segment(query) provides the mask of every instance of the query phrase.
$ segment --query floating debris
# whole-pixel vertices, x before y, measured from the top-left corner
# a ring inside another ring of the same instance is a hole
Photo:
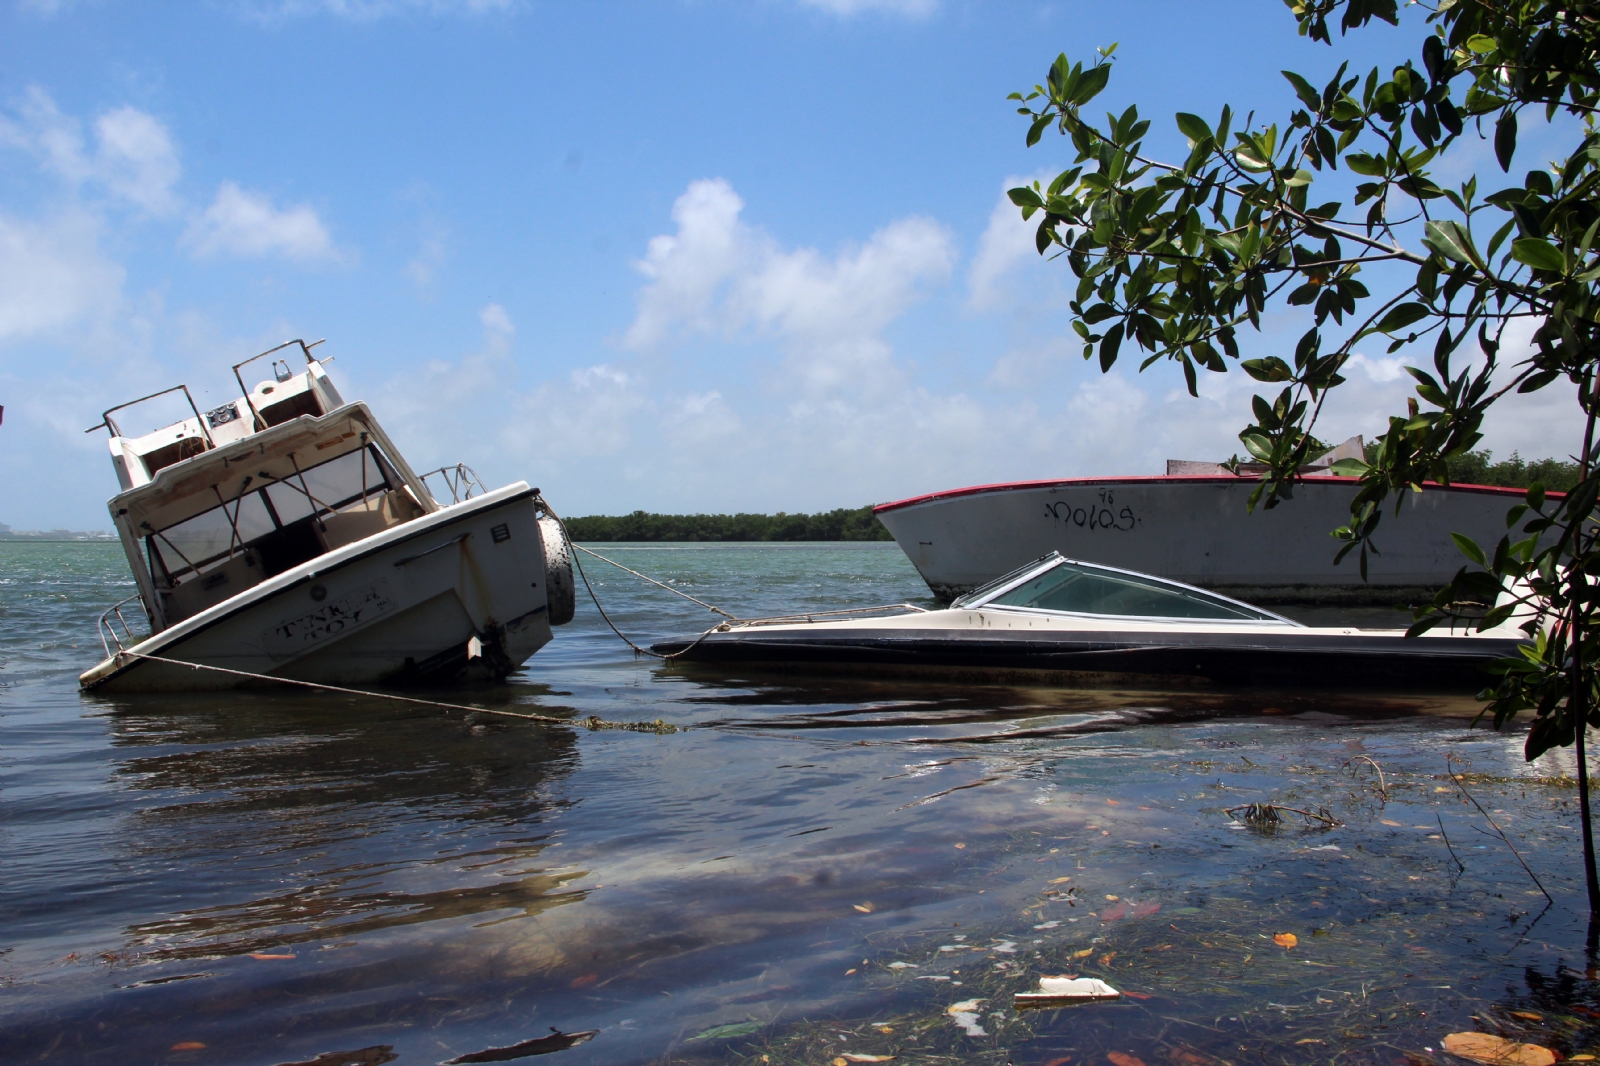
[[[1033,993],[1016,993],[1014,999],[1018,1007],[1062,1005],[1077,1002],[1091,1002],[1117,999],[1122,994],[1098,978],[1057,976],[1040,978],[1040,991]]]
[[[392,1045],[375,1045],[355,1050],[323,1052],[310,1059],[278,1064],[280,1066],[380,1066],[393,1061],[399,1057]]]
[[[1452,1054],[1491,1066],[1551,1066],[1558,1058],[1550,1049],[1534,1044],[1517,1043],[1496,1035],[1478,1032],[1460,1032],[1447,1035],[1442,1042],[1443,1048]]]
[[[507,1047],[491,1048],[446,1060],[440,1066],[456,1066],[460,1064],[496,1062],[551,1053],[568,1049],[592,1039],[598,1034],[599,1030],[564,1033],[552,1026],[550,1035],[521,1042]]]
[[[954,1004],[946,1009],[946,1013],[968,1036],[981,1037],[988,1035],[981,1025],[978,1011],[979,1005],[985,1000],[979,999],[971,999]]]

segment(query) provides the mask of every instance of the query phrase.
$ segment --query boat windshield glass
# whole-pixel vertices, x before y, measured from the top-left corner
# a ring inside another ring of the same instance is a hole
[[[1225,620],[1282,621],[1276,616],[1227,599],[1141,575],[1095,567],[1064,560],[1060,564],[987,601],[986,606],[1006,606],[1095,615]]]

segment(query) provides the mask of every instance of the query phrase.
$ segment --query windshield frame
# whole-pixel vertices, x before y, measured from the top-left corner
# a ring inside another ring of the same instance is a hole
[[[950,610],[986,609],[1071,617],[1179,623],[1185,624],[1262,626],[1285,625],[1304,628],[1303,624],[1259,606],[1185,583],[1132,570],[1066,558],[1055,551],[981,586],[953,601]],[[1063,564],[1132,579],[1230,605],[1267,617],[1261,618],[1240,617],[1215,619],[1167,615],[1121,615],[1081,612],[991,603],[999,597]]]

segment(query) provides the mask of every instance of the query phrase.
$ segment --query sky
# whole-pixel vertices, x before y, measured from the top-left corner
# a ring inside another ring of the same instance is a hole
[[[0,0],[0,519],[14,528],[109,528],[104,502],[117,488],[102,432],[85,433],[107,407],[184,382],[205,410],[235,396],[230,365],[291,338],[318,339],[344,397],[367,400],[417,471],[465,461],[491,486],[528,480],[563,513],[811,511],[881,502],[963,485],[1020,479],[1163,472],[1166,458],[1222,460],[1235,453],[1255,386],[1242,372],[1207,377],[1194,400],[1170,370],[1121,365],[1105,376],[1070,343],[1066,264],[1042,261],[1004,189],[1066,167],[1071,149],[1053,133],[1031,150],[1008,94],[1039,82],[1058,51],[1090,61],[1097,46],[1120,44],[1104,107],[1153,118],[1147,149],[1166,158],[1185,152],[1171,114],[1235,109],[1282,117],[1295,106],[1283,67],[1322,83],[1344,58],[1360,69],[1417,55],[1421,22],[1372,29],[1332,49],[1300,39],[1283,4],[925,0],[671,0],[551,4],[530,0],[206,0],[170,5],[108,0]],[[1409,394],[1402,362],[1361,349],[1318,429],[1324,440],[1380,433]],[[1581,434],[1571,397],[1553,388],[1495,412],[1484,443],[1498,455],[1569,455]],[[1247,356],[1282,352],[1305,326],[1283,314],[1246,342]],[[1497,188],[1488,151],[1471,145],[1455,166]],[[1557,138],[1525,129],[1519,159],[1553,157]]]

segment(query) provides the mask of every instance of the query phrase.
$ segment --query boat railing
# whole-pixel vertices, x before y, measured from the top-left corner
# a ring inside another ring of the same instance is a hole
[[[479,495],[484,495],[487,491],[481,480],[471,468],[461,462],[452,466],[446,466],[422,475],[420,479],[437,501],[441,494],[433,490],[434,486],[429,482],[430,478],[439,477],[450,494],[452,504],[458,504]]]
[[[108,608],[98,617],[97,628],[107,658],[113,657],[113,644],[118,654],[125,650],[124,640],[128,644],[137,644],[141,638],[136,635],[123,613],[123,608],[141,600],[140,593],[135,593]]]

